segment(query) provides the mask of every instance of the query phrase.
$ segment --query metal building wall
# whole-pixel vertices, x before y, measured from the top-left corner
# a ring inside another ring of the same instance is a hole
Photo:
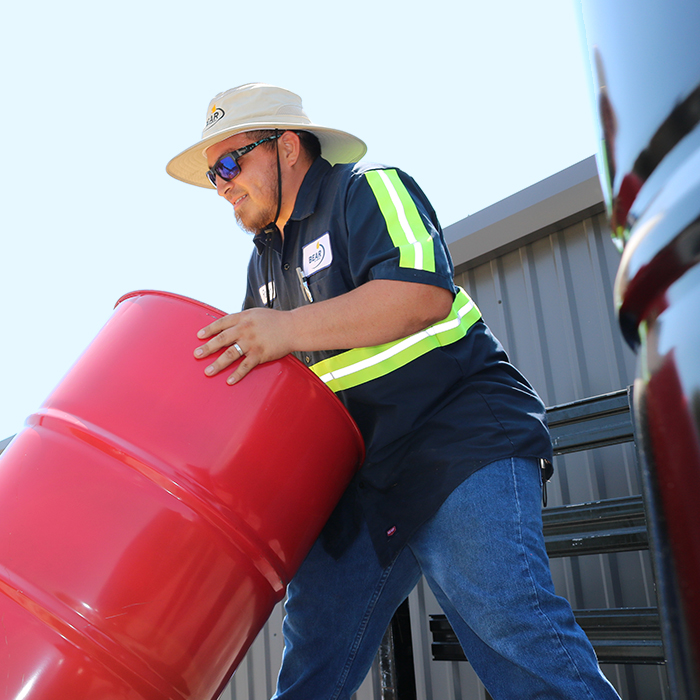
[[[446,230],[457,266],[457,281],[473,296],[484,317],[511,357],[549,406],[621,389],[634,381],[635,357],[621,339],[614,314],[612,289],[619,256],[612,243],[602,209],[594,163],[591,158],[493,207],[482,217],[476,214]],[[656,606],[650,562],[647,553],[629,552],[552,560],[551,566],[557,592],[567,598],[574,608]],[[632,445],[623,445],[555,458],[556,473],[548,489],[550,506],[637,494],[640,490]],[[429,615],[442,612],[423,580],[409,598],[418,700],[485,700],[489,698],[468,663],[431,660]],[[271,696],[282,652],[280,605],[221,697],[225,700],[261,700]],[[626,700],[657,700],[667,698],[664,668],[655,666],[607,666],[602,669]],[[356,695],[356,700],[381,700],[377,664]],[[477,251],[472,261],[466,253],[464,223],[469,224],[468,234],[488,233],[471,248]],[[498,232],[510,228],[523,238],[509,244]],[[483,247],[493,229],[496,249],[490,253]],[[533,200],[547,215],[532,216]]]
[[[630,385],[634,378],[635,358],[618,333],[612,300],[612,285],[620,257],[611,241],[604,215],[600,212],[533,241],[524,246],[467,269],[457,276],[457,281],[471,294],[492,330],[499,337],[514,364],[525,374],[548,406],[613,391]],[[647,553],[631,552],[551,560],[551,567],[557,592],[567,598],[574,608],[656,606],[651,566]],[[622,445],[555,458],[556,473],[548,487],[549,505],[556,506],[641,493],[632,445]],[[415,592],[411,601],[412,624],[420,623],[421,629],[414,632],[414,648],[421,659],[419,698],[470,700],[488,697],[466,662],[430,662],[429,635],[423,623],[432,614],[441,612],[429,591],[424,589]],[[603,666],[603,671],[626,700],[656,700],[667,697],[665,677],[662,666]]]

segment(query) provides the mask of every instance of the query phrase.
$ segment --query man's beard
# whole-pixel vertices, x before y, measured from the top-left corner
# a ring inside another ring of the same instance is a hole
[[[275,221],[277,213],[279,191],[276,167],[271,170],[265,180],[265,189],[262,194],[265,202],[267,203],[265,207],[256,211],[248,218],[244,221],[239,213],[235,209],[234,212],[239,227],[251,235],[255,235],[267,226]]]

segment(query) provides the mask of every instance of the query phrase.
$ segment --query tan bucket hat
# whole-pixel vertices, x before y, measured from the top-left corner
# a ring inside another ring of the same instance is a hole
[[[320,140],[322,156],[332,164],[356,162],[364,156],[367,150],[364,141],[345,132],[313,124],[303,110],[301,98],[294,93],[274,86],[261,83],[249,83],[218,94],[209,104],[201,140],[172,159],[166,167],[168,174],[175,178],[200,187],[213,188],[206,176],[208,168],[205,152],[212,145],[241,132],[263,129],[286,129],[310,131]]]

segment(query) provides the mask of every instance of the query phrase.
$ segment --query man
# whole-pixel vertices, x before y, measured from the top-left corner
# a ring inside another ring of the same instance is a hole
[[[289,587],[284,628],[285,650],[275,698],[282,700],[348,699],[359,686],[369,669],[390,617],[423,574],[451,622],[470,661],[494,698],[617,698],[614,689],[601,674],[592,649],[566,602],[554,594],[541,528],[540,498],[544,464],[549,468],[551,449],[543,405],[532,388],[511,364],[465,291],[454,286],[452,263],[436,216],[427,198],[408,175],[395,169],[356,163],[366,152],[363,142],[347,133],[311,123],[297,95],[266,84],[247,84],[216,96],[210,105],[202,139],[168,163],[168,173],[190,184],[213,188],[233,206],[239,224],[255,236],[244,309],[202,328],[195,356],[202,359],[226,348],[204,371],[212,376],[238,361],[227,380],[233,385],[258,364],[294,352],[338,395],[356,421],[366,441],[367,459]]]

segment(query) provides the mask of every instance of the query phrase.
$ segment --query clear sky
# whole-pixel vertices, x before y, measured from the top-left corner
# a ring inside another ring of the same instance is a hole
[[[187,295],[230,312],[240,308],[251,241],[236,225],[230,206],[210,191],[182,184],[166,175],[164,166],[171,157],[199,140],[208,102],[216,93],[246,82],[263,81],[300,93],[307,113],[315,123],[349,131],[368,143],[367,160],[402,167],[421,183],[445,227],[595,153],[596,139],[573,0],[529,0],[467,1],[361,0],[341,4],[325,0],[209,3],[191,0],[123,0],[117,3],[40,0],[5,4],[0,24],[2,77],[0,123],[2,150],[0,223],[2,234],[0,381],[0,439],[13,435],[40,404],[107,320],[118,297],[134,289],[160,289]],[[168,353],[167,338],[160,349],[134,348],[134,352]]]

